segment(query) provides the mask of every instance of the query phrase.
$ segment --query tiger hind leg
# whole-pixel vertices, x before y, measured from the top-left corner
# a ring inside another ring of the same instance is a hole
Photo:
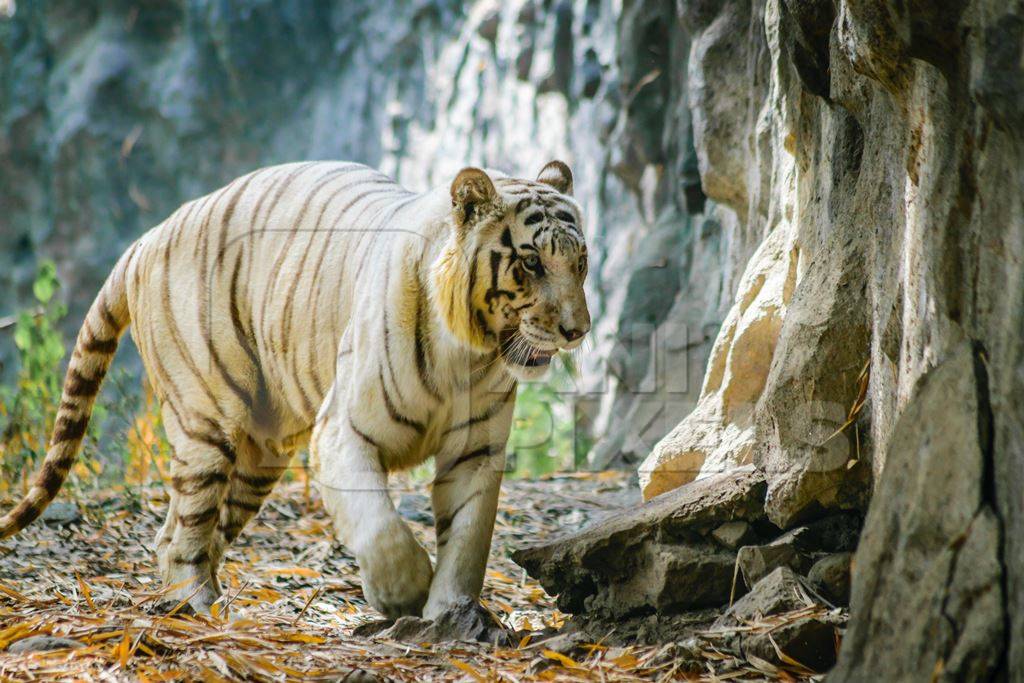
[[[236,458],[236,447],[222,429],[206,417],[184,423],[173,411],[164,410],[164,425],[173,450],[171,469],[171,492],[167,518],[157,537],[157,551],[163,578],[172,598],[186,601],[196,613],[210,613],[212,605],[222,595],[217,573],[219,561],[214,540]]]
[[[213,561],[219,564],[225,550],[239,535],[246,525],[259,511],[263,503],[283,474],[291,460],[291,453],[281,453],[266,445],[261,446],[248,435],[239,440],[238,456],[228,484],[227,493],[221,508],[216,533],[213,540]]]

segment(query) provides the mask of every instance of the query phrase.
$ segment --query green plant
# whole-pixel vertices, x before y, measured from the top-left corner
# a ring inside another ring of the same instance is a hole
[[[11,484],[21,473],[26,472],[45,451],[48,437],[59,403],[61,384],[61,363],[66,352],[59,326],[68,309],[53,297],[60,286],[53,262],[43,262],[38,269],[32,289],[37,305],[18,314],[13,337],[18,352],[19,368],[14,387],[0,387],[0,468],[5,486]]]
[[[61,397],[64,358],[67,352],[59,326],[67,313],[67,308],[54,297],[61,286],[53,262],[43,262],[39,267],[33,286],[35,304],[17,315],[13,338],[17,351],[19,368],[13,385],[0,387],[0,491],[8,491],[26,482],[45,452]],[[76,492],[88,483],[96,487],[121,481],[127,486],[149,483],[153,467],[157,478],[161,477],[159,458],[164,452],[164,440],[157,410],[144,405],[133,377],[125,370],[114,370],[108,377],[100,397],[94,407],[82,453],[69,478],[69,488]]]
[[[571,396],[576,370],[570,355],[562,354],[552,361],[551,371],[545,381],[524,383],[519,386],[511,434],[509,440],[509,475],[515,477],[534,477],[559,471],[572,471],[577,464],[580,451],[575,425],[574,405]]]

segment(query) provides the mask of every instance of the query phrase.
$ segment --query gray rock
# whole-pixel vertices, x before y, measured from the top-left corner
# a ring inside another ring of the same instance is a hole
[[[727,548],[735,550],[741,546],[756,539],[756,533],[749,522],[741,521],[727,522],[721,525],[711,532],[712,538],[717,542]]]
[[[858,401],[858,375],[864,366],[870,336],[866,302],[864,241],[836,235],[811,262],[793,298],[781,329],[770,372],[756,410],[758,443],[753,460],[766,472],[769,488],[766,511],[773,522],[783,529],[821,516],[831,510],[860,510],[867,504],[871,476],[868,467],[856,458],[853,431],[841,430],[847,419],[847,409]]]
[[[86,646],[81,642],[70,638],[53,636],[32,636],[15,642],[8,647],[8,652],[18,654],[49,651],[67,649],[76,649]]]
[[[745,227],[769,238],[783,230],[790,238],[800,266],[763,389],[755,399],[756,461],[767,470],[769,518],[786,528],[842,510],[862,510],[871,492],[873,505],[855,563],[852,620],[837,673],[837,680],[903,680],[931,676],[944,680],[1010,678],[1024,668],[1024,590],[1024,515],[1019,501],[1024,485],[1024,354],[1020,332],[1024,327],[1021,189],[1024,185],[1022,130],[1024,20],[1020,4],[983,0],[950,13],[948,3],[841,0],[835,3],[788,1],[766,3],[680,3],[693,37],[689,68],[700,87],[691,94],[702,180],[711,196],[729,204]],[[734,48],[729,36],[763,32],[771,65],[751,59],[750,47]],[[768,85],[745,94],[716,88],[716,73],[737,74],[729,83]],[[929,388],[932,375],[952,363],[968,387],[944,379],[941,391]],[[746,426],[737,418],[703,441],[714,442]],[[978,346],[976,362],[959,359],[965,342]],[[738,351],[722,328],[723,358]],[[742,153],[750,139],[760,154],[755,158]],[[749,23],[736,16],[749,7]]]
[[[714,629],[727,629],[742,625],[748,622],[760,620],[764,616],[779,614],[796,610],[815,604],[827,605],[827,601],[823,599],[805,579],[786,567],[779,567],[757,582],[748,593],[738,600],[715,621]]]
[[[781,567],[786,567],[800,574],[805,574],[811,567],[813,560],[809,555],[799,550],[792,541],[783,539],[768,544],[755,546],[747,546],[740,548],[737,554],[737,559],[744,581],[749,588],[773,571]]]
[[[941,680],[985,680],[996,673],[1005,654],[1007,605],[1002,578],[1000,524],[985,476],[991,465],[986,365],[981,355],[968,344],[962,344],[947,360],[928,373],[897,424],[886,460],[886,470],[866,520],[865,531],[855,557],[851,601],[852,619],[845,637],[839,664],[830,681],[907,680],[935,670],[941,661]],[[887,651],[885,644],[899,643],[899,657]]]
[[[425,525],[434,525],[434,520],[431,501],[429,497],[425,495],[416,493],[403,493],[400,498],[397,510],[402,517]]]
[[[664,614],[727,603],[732,585],[735,554],[703,538],[726,521],[759,519],[763,503],[764,483],[759,473],[750,466],[697,481],[655,498],[641,506],[600,521],[579,532],[515,552],[512,558],[538,580],[550,594],[557,595],[560,609],[610,618],[656,610]]]
[[[609,616],[641,613],[653,609],[662,615],[721,605],[728,601],[732,587],[735,556],[731,553],[722,551],[711,544],[692,543],[664,544],[651,542],[634,549],[629,564],[629,574],[600,587],[596,595],[588,596],[583,606],[588,613],[602,613]]]
[[[779,655],[779,650],[789,658],[814,671],[825,672],[835,664],[837,656],[837,626],[827,620],[810,617],[804,617],[784,623],[762,633],[745,634],[742,638],[741,650],[744,656],[752,655],[776,664],[790,663],[785,661]]]
[[[706,24],[700,19],[702,27],[694,36],[688,84],[692,105],[694,139],[703,189],[708,197],[746,212],[752,190],[752,157],[757,153],[752,131],[744,120],[764,93],[756,79],[760,67],[764,67],[765,43],[759,36],[750,40],[737,40],[736,36],[745,32],[761,9],[758,2],[720,3]],[[681,8],[683,12],[693,13],[693,9]]]
[[[835,604],[840,605],[848,605],[850,594],[851,570],[852,553],[838,553],[824,556],[816,561],[807,574],[808,579],[821,593]]]
[[[754,656],[776,664],[784,663],[774,646],[787,656],[816,671],[826,671],[836,660],[836,626],[839,620],[831,611],[811,616],[805,615],[790,619],[771,619],[815,605],[827,608],[829,604],[814,589],[807,580],[785,567],[780,567],[757,582],[751,590],[717,619],[710,632],[712,640],[724,649],[744,657]]]
[[[766,544],[742,547],[738,553],[738,562],[747,586],[751,586],[777,567],[785,566],[805,576],[821,553],[847,552],[855,549],[860,526],[860,517],[854,514],[841,514],[830,516],[791,530]]]
[[[473,641],[505,646],[512,644],[512,633],[503,625],[499,619],[484,608],[476,600],[466,599],[459,603],[436,620],[429,620],[413,616],[401,617],[392,623],[384,622],[377,622],[362,626],[353,634],[363,637],[376,637],[408,642],[423,643],[436,643],[454,641]]]
[[[1020,332],[1024,327],[1024,214],[1020,210],[1024,173],[1024,68],[1024,15],[1020,4],[986,0],[951,6],[934,0],[910,3],[887,0],[783,0],[779,2],[683,2],[676,5],[692,39],[688,68],[694,139],[705,193],[731,210],[744,231],[760,235],[762,246],[784,234],[796,264],[794,280],[777,283],[783,321],[776,340],[749,363],[744,377],[756,429],[755,461],[767,472],[769,518],[786,529],[842,510],[863,511],[870,496],[881,511],[867,527],[854,571],[853,625],[844,642],[840,680],[958,679],[1009,678],[1024,669],[1024,590],[1024,513],[1019,501],[1024,482],[1024,348]],[[965,393],[977,397],[976,419],[959,415],[963,393],[951,386],[916,408],[931,373],[956,360],[964,343],[975,343],[983,379]],[[697,446],[680,452],[689,471],[704,474],[699,457],[748,429],[743,413],[708,428],[707,412],[694,412],[696,426],[684,421],[677,443]],[[713,358],[729,360],[709,367],[704,384],[713,390],[723,367],[744,356],[728,324],[722,327]],[[771,279],[742,282],[727,322],[767,294]],[[892,662],[891,645],[907,638],[907,654]],[[746,462],[742,449],[731,449],[731,463]],[[942,419],[958,426],[956,436],[937,425]],[[866,587],[858,603],[859,576]]]
[[[63,501],[58,500],[50,503],[39,518],[45,523],[52,526],[65,527],[80,521],[82,517],[77,504],[67,501]]]

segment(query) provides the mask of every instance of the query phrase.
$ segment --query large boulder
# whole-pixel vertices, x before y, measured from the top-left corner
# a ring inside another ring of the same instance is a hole
[[[754,400],[753,431],[745,413],[728,413],[720,394],[705,391],[697,408],[655,450],[640,475],[647,497],[721,469],[721,463],[752,460],[766,473],[768,517],[786,529],[846,510],[859,514],[874,496],[865,539],[853,565],[852,620],[837,678],[847,680],[1011,678],[1024,669],[1024,449],[1024,207],[1024,114],[1024,7],[998,0],[897,2],[890,0],[682,2],[683,21],[694,36],[690,67],[697,151],[707,191],[735,211],[743,232],[767,243],[783,232],[795,251],[795,289],[783,313],[765,379]],[[703,386],[720,387],[743,325],[745,281],[716,342]],[[847,557],[835,553],[810,570],[835,596],[845,592]],[[742,39],[758,45],[763,37],[770,57],[766,70],[757,69]],[[716,92],[708,73],[735,77]],[[741,354],[763,369],[760,352]],[[744,35],[741,15],[757,25]]]
[[[586,528],[513,553],[513,559],[535,577],[550,594],[557,595],[560,610],[606,618],[655,612],[670,613],[727,603],[732,589],[736,552],[714,541],[712,534],[725,523],[736,521],[756,522],[763,517],[764,479],[751,465],[687,484],[633,509],[601,521]]]
[[[772,521],[784,528],[820,516],[827,510],[857,510],[866,506],[870,482],[870,468],[859,456],[854,422],[869,351],[869,321],[867,316],[864,253],[863,244],[856,239],[836,238],[815,255],[795,292],[780,333],[765,388],[757,407],[757,443],[754,460],[766,473],[768,484],[767,512]]]
[[[885,474],[876,494],[854,562],[851,608],[854,617],[846,635],[840,664],[830,681],[909,680],[930,672],[934,680],[987,680],[999,670],[1006,641],[1007,610],[1002,561],[1002,527],[992,494],[992,417],[989,406],[988,379],[983,357],[966,343],[926,377],[898,423],[888,454]],[[885,644],[899,644],[898,657]]]
[[[764,241],[752,258],[741,280],[737,297],[712,350],[699,401],[694,411],[658,443],[638,469],[642,494],[648,499],[694,479],[699,475],[724,471],[751,462],[754,444],[754,408],[766,383],[784,315],[795,286],[797,258],[788,231],[780,226]]]

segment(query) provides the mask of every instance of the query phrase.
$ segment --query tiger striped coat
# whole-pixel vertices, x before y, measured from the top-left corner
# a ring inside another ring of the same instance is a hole
[[[208,611],[222,594],[216,573],[224,551],[256,513],[298,449],[310,442],[314,474],[339,537],[357,557],[367,600],[389,617],[418,613],[432,619],[464,597],[476,598],[482,586],[518,379],[538,377],[558,350],[577,346],[591,324],[582,287],[587,267],[580,209],[571,196],[572,174],[561,161],[547,164],[536,181],[517,180],[473,168],[463,169],[448,187],[413,194],[377,171],[352,163],[310,162],[263,168],[182,207],[132,245],[119,260],[87,314],[72,354],[48,454],[26,498],[0,520],[0,538],[13,534],[35,519],[58,492],[79,450],[99,387],[128,324],[159,402],[173,454],[169,511],[155,542],[164,581],[197,611]],[[399,517],[387,492],[387,473],[418,464],[435,457],[436,567]]]

